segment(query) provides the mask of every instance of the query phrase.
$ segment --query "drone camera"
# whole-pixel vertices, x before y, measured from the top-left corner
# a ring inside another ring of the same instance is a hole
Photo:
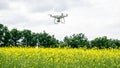
[[[60,22],[59,18],[57,21],[58,22]]]

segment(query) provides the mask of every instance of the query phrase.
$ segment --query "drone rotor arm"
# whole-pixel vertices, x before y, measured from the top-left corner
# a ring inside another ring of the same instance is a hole
[[[64,16],[62,17],[67,17],[69,15],[67,14]]]
[[[56,16],[54,16],[51,14],[50,13],[50,17],[56,18]]]

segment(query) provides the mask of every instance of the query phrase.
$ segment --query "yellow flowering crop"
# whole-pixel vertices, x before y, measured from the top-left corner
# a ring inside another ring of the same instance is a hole
[[[62,48],[37,48],[39,49],[33,48],[18,48],[12,47],[14,48],[0,48],[0,68],[120,68],[120,50],[118,49],[100,49],[102,50],[96,49],[81,49],[83,48],[76,49],[76,48],[74,49],[70,48],[72,49]]]

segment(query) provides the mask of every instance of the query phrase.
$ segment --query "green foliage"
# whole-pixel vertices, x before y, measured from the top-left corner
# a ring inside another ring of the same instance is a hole
[[[21,32],[20,31],[16,29],[12,29],[10,32],[11,36],[11,45],[18,46],[18,45],[20,42],[19,41],[21,38]]]
[[[83,47],[87,45],[88,45],[88,40],[86,36],[83,34],[81,33],[76,35],[74,34],[71,36],[70,37],[66,36],[64,39],[65,44],[69,46],[74,48]]]
[[[31,47],[36,46],[36,45],[40,47],[40,46],[47,47],[58,47],[62,48],[60,47],[75,48],[84,47],[89,48],[96,47],[101,49],[102,48],[119,48],[120,46],[120,40],[116,39],[108,39],[107,36],[99,37],[94,39],[90,41],[89,42],[87,38],[83,33],[75,34],[74,34],[70,36],[65,36],[63,40],[64,41],[60,41],[55,38],[54,35],[50,35],[44,31],[40,33],[34,33],[30,30],[24,29],[26,30],[20,31],[16,29],[12,29],[10,32],[7,27],[2,24],[0,24],[0,45],[1,47],[6,46],[19,46],[17,45],[26,46],[28,47],[29,46]]]
[[[97,47],[101,49],[102,48],[115,48],[120,46],[120,40],[109,39],[105,36],[97,38],[96,38],[93,40],[91,42],[92,47]]]
[[[3,37],[3,45],[8,46],[10,45],[10,37],[11,39],[10,33],[7,27],[5,27],[3,31],[4,31],[3,34],[4,32]]]
[[[22,32],[21,30],[22,36],[22,45],[23,45],[30,46],[28,45],[32,46],[32,32],[29,30],[23,30]]]
[[[0,25],[0,46],[8,46],[10,42],[10,38],[11,38],[9,31],[7,27],[2,25],[1,23]]]
[[[56,47],[58,43],[58,39],[57,41],[54,37],[54,35],[52,36],[45,32],[45,31],[42,33],[38,33],[36,34],[36,38],[38,45],[43,45],[45,47]]]

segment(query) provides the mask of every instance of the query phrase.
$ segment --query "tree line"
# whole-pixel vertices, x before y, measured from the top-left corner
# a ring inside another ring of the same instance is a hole
[[[32,47],[39,46],[39,47],[43,46],[44,47],[64,47],[77,48],[82,47],[91,48],[96,47],[101,49],[102,48],[119,48],[120,46],[120,40],[116,39],[108,39],[107,36],[99,37],[96,38],[90,41],[88,39],[85,35],[86,34],[81,33],[77,34],[74,34],[70,36],[65,36],[63,40],[64,41],[60,41],[55,38],[54,35],[50,35],[44,31],[40,33],[35,33],[30,30],[25,29],[21,31],[15,28],[11,30],[10,30],[5,26],[2,24],[0,24],[0,47],[8,47],[13,46],[20,47],[18,46],[25,47],[29,47],[27,46]]]

